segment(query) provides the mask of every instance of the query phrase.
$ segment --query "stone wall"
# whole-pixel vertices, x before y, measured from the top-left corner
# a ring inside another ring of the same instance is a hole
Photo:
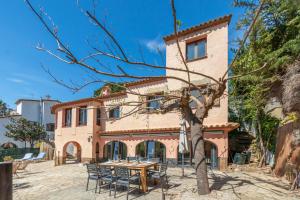
[[[297,138],[297,134],[299,131],[300,127],[300,123],[298,122],[293,122],[288,124],[287,124],[279,128],[277,134],[277,139],[275,155],[275,159],[276,163],[275,165],[274,172],[276,176],[282,176],[286,174],[287,164],[292,165],[299,168],[300,164],[300,146],[299,142]]]

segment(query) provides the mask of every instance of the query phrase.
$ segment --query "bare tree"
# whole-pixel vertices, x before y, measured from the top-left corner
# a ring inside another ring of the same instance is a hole
[[[204,149],[204,128],[203,121],[208,116],[208,112],[214,105],[216,99],[220,98],[224,94],[228,80],[232,78],[237,78],[241,77],[227,77],[228,71],[224,72],[224,75],[218,79],[199,72],[190,71],[182,52],[179,42],[178,27],[175,4],[173,0],[171,0],[171,8],[173,19],[173,25],[175,38],[180,60],[184,65],[185,69],[176,68],[168,66],[157,65],[146,62],[141,54],[141,60],[132,59],[116,38],[102,22],[95,17],[95,12],[83,11],[87,18],[103,32],[104,32],[109,41],[105,42],[106,49],[101,49],[93,45],[91,47],[93,52],[82,58],[77,57],[69,46],[64,43],[59,36],[56,27],[43,18],[44,13],[36,10],[29,0],[24,0],[56,42],[57,44],[57,50],[53,51],[46,48],[41,45],[37,45],[37,49],[46,52],[57,59],[67,64],[82,67],[92,74],[90,76],[91,80],[87,81],[81,85],[69,84],[57,79],[49,70],[45,69],[48,74],[58,83],[76,92],[80,90],[88,85],[98,83],[108,83],[117,85],[123,88],[128,93],[140,96],[153,96],[149,94],[142,94],[132,90],[125,85],[118,84],[117,80],[121,78],[129,78],[137,80],[150,79],[174,79],[184,83],[188,86],[179,91],[160,94],[162,103],[159,112],[168,112],[173,109],[179,109],[182,115],[189,124],[194,158],[197,181],[198,193],[201,195],[210,193]],[[128,73],[125,68],[118,65],[115,67],[121,73],[116,73],[106,64],[102,60],[103,57],[117,61],[126,65],[126,67],[135,67],[137,70],[142,68],[147,69],[158,69],[179,71],[187,74],[188,80],[174,76],[140,76]],[[131,110],[121,117],[126,117],[140,111],[141,105],[152,101],[144,98],[139,98],[144,100],[125,102],[120,106],[132,106]],[[199,86],[192,83],[190,79],[191,74],[209,79],[213,83],[207,83]],[[191,90],[198,90],[203,97],[200,101],[197,97],[191,95]],[[107,81],[103,78],[105,76],[115,78],[117,82]],[[251,30],[248,30],[243,38],[245,42],[248,35]],[[193,102],[196,104],[196,108],[191,108],[190,103]],[[90,60],[96,61],[96,63],[90,64]],[[101,75],[101,79],[93,75]],[[245,73],[245,75],[252,73],[256,71]]]

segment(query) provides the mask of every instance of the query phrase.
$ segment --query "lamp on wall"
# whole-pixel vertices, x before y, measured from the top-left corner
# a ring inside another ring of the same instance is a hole
[[[88,138],[88,142],[91,142],[93,137],[94,136],[89,136]]]

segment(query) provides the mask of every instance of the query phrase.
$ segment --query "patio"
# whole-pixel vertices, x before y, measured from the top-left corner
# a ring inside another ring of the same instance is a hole
[[[108,190],[105,189],[101,190],[101,194],[94,194],[94,187],[95,183],[91,182],[89,191],[85,190],[87,176],[86,167],[81,164],[70,164],[54,167],[53,161],[35,163],[28,166],[27,171],[18,173],[19,177],[14,177],[14,190],[13,195],[14,199],[20,199],[24,200],[35,199],[99,199],[115,199],[108,196]],[[300,192],[292,192],[288,191],[289,185],[276,178],[270,176],[261,172],[231,172],[225,173],[214,171],[212,174],[210,171],[210,184],[213,191],[209,195],[200,197],[203,199],[284,199],[300,199]],[[195,176],[192,169],[185,169],[186,176],[183,180],[181,177],[181,168],[168,168],[168,174],[170,177],[170,187],[166,193],[166,199],[199,199],[196,190],[196,185]],[[149,193],[141,193],[133,192],[129,194],[129,199],[161,199],[161,192],[160,188],[154,189],[150,187]],[[126,191],[117,193],[117,199],[126,199]]]

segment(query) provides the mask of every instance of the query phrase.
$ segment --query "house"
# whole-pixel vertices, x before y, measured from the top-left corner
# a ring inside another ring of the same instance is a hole
[[[16,104],[16,110],[9,115],[7,116],[0,117],[0,146],[3,144],[10,142],[15,144],[17,147],[22,148],[26,145],[23,143],[19,141],[15,141],[13,138],[9,138],[5,136],[6,130],[5,126],[10,123],[10,118],[17,118],[21,117],[25,118],[30,121],[39,123],[43,125],[44,125],[45,129],[47,133],[47,139],[51,141],[55,140],[54,139],[54,114],[51,113],[51,107],[61,102],[57,100],[53,100],[49,98],[44,98],[46,99],[39,99],[41,100],[33,99],[18,99],[15,104]]]
[[[51,108],[56,117],[55,139],[56,151],[59,163],[66,163],[67,149],[70,144],[74,145],[76,151],[74,154],[78,161],[86,161],[108,159],[124,159],[131,157],[159,158],[162,162],[167,161],[174,165],[182,163],[181,156],[178,152],[179,132],[181,118],[179,110],[174,110],[163,114],[155,112],[150,108],[155,108],[159,101],[154,101],[145,106],[141,105],[140,111],[128,116],[124,116],[133,108],[121,104],[131,101],[138,101],[140,97],[131,93],[138,92],[144,94],[156,94],[167,92],[177,91],[187,86],[180,81],[163,77],[142,80],[126,83],[128,90],[115,93],[111,93],[109,88],[104,88],[101,97],[81,99],[74,101],[57,104]],[[186,58],[190,70],[203,73],[216,78],[221,77],[226,71],[228,67],[228,25],[232,16],[228,15],[178,32],[180,45]],[[209,116],[204,120],[205,130],[204,136],[206,156],[215,168],[226,169],[228,157],[228,133],[238,127],[237,123],[228,122],[228,99],[226,95],[217,100],[215,105],[209,112]],[[164,37],[166,48],[166,65],[178,68],[185,69],[184,64],[180,62],[174,34]],[[191,74],[191,79],[194,84],[200,85],[210,82],[210,79],[205,78]],[[173,76],[188,79],[185,72],[166,69],[166,76]],[[184,164],[193,164],[191,153],[185,153]],[[153,96],[152,100],[157,98]]]

